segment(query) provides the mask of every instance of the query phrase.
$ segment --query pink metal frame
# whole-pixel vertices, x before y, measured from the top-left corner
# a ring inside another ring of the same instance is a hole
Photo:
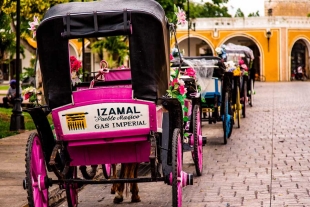
[[[155,103],[141,100],[132,100],[132,88],[122,88],[106,87],[104,88],[99,88],[89,89],[73,92],[73,104],[64,106],[53,110],[52,113],[56,133],[59,140],[68,141],[68,150],[72,160],[71,165],[75,166],[80,165],[103,164],[139,162],[148,162],[150,153],[150,144],[147,138],[151,131],[157,131],[158,126],[157,117],[161,113],[157,111]],[[138,129],[112,131],[106,132],[97,132],[73,134],[64,134],[62,130],[58,113],[65,110],[81,106],[91,105],[101,103],[130,103],[147,105],[149,109],[149,119],[150,127]]]

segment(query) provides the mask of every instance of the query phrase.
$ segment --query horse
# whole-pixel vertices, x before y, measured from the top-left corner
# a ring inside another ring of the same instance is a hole
[[[121,166],[120,174],[119,179],[136,178],[137,178],[137,174],[139,165],[139,163],[122,163]],[[115,196],[113,202],[117,204],[122,202],[123,200],[123,194],[125,187],[125,183],[114,183],[111,188],[111,194],[115,194]],[[91,168],[90,172],[87,172],[86,167],[87,166],[80,166],[80,170],[82,174],[85,179],[93,179],[96,173],[98,165],[92,165]],[[138,185],[137,183],[130,183],[130,191],[132,194],[131,198],[131,202],[140,202],[141,200],[139,195],[138,194],[139,190]],[[113,179],[117,179],[117,175],[116,164],[112,164],[111,167],[113,172],[111,178]]]

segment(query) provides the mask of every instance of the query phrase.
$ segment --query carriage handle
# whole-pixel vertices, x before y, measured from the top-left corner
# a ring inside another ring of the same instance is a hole
[[[109,73],[108,65],[107,61],[103,60],[100,63],[100,68],[97,75],[96,75],[92,81],[91,80],[90,87],[88,88],[93,88],[96,81],[100,80],[101,81],[105,81],[105,74]]]

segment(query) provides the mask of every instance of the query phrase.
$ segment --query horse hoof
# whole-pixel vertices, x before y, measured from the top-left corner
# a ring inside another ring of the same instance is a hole
[[[136,197],[132,197],[131,200],[131,202],[141,202],[140,197],[137,195]]]
[[[115,197],[113,201],[115,204],[118,204],[122,202],[123,200],[122,196],[121,198],[119,198]]]

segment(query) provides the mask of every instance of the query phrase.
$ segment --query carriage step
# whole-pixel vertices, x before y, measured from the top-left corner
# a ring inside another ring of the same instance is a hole
[[[207,137],[202,137],[203,145],[204,147],[206,145],[207,141]]]

